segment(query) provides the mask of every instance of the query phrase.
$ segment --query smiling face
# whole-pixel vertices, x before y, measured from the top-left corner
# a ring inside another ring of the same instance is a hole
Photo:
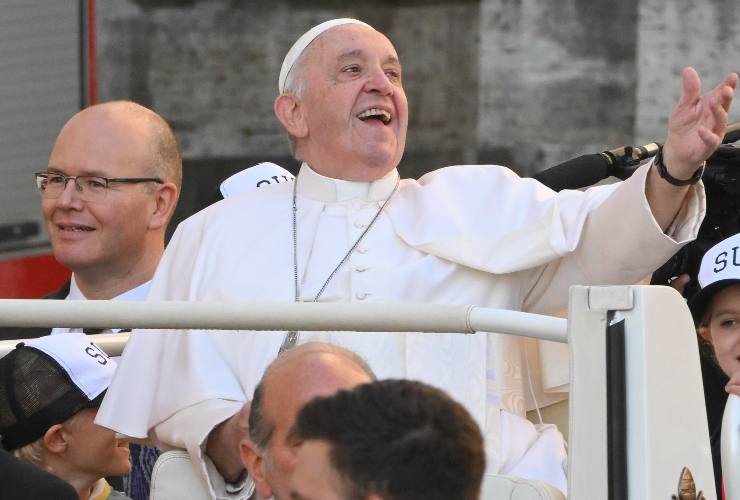
[[[57,198],[42,198],[42,208],[50,240],[57,260],[77,273],[104,271],[109,272],[126,271],[156,244],[156,237],[152,234],[153,224],[152,214],[156,212],[156,193],[160,185],[151,183],[135,184],[111,183],[103,201],[81,200],[73,182],[69,181],[64,191]],[[152,158],[151,142],[146,135],[152,129],[143,117],[118,109],[114,115],[108,106],[87,109],[71,119],[62,130],[51,153],[47,171],[61,173],[68,176],[91,175],[110,178],[123,177],[157,177],[151,164]]]
[[[700,334],[707,340],[712,342],[717,360],[721,369],[729,376],[740,372],[740,284],[728,286],[715,294],[708,307],[707,320],[699,329]]]
[[[76,473],[96,478],[129,474],[131,466],[129,458],[130,453],[128,443],[116,439],[115,434],[112,430],[97,425],[93,422],[97,413],[97,408],[82,409],[74,418],[74,422],[65,426],[65,436],[69,444],[63,458]]]
[[[333,28],[322,34],[308,46],[300,64],[292,70],[300,72],[305,84],[305,91],[299,99],[281,95],[275,103],[278,116],[291,134],[296,137],[299,156],[320,174],[339,179],[367,181],[379,179],[398,165],[404,152],[408,119],[408,104],[402,85],[401,66],[393,44],[382,34],[365,26],[350,24]],[[278,110],[281,99],[293,99],[296,104],[291,118],[295,122],[288,123]]]

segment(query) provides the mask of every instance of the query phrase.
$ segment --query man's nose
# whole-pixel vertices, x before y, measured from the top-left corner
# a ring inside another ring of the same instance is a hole
[[[367,92],[374,91],[379,93],[382,95],[392,96],[394,92],[394,86],[383,68],[376,68],[370,72],[365,87]]]
[[[63,189],[59,196],[57,201],[60,206],[74,208],[81,206],[82,202],[81,193],[76,183],[76,179],[71,178],[67,178]]]

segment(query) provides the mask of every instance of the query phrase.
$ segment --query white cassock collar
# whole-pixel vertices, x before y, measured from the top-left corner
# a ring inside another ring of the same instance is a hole
[[[370,182],[349,181],[331,178],[317,173],[307,164],[303,162],[296,181],[298,193],[303,196],[327,203],[345,201],[356,199],[372,202],[381,202],[386,200],[393,191],[399,176],[397,169],[393,170],[380,179]]]

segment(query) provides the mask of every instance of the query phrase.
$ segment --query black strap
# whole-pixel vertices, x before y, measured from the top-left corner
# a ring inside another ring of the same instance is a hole
[[[702,162],[701,166],[694,173],[691,178],[683,180],[682,179],[678,179],[670,175],[663,161],[662,147],[660,147],[655,157],[654,162],[658,170],[658,174],[669,183],[675,186],[684,186],[696,184],[702,177],[706,162]]]

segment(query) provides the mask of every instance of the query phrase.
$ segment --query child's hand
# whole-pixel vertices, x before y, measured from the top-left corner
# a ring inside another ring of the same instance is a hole
[[[740,370],[737,370],[733,375],[728,383],[725,388],[728,393],[740,396]]]

